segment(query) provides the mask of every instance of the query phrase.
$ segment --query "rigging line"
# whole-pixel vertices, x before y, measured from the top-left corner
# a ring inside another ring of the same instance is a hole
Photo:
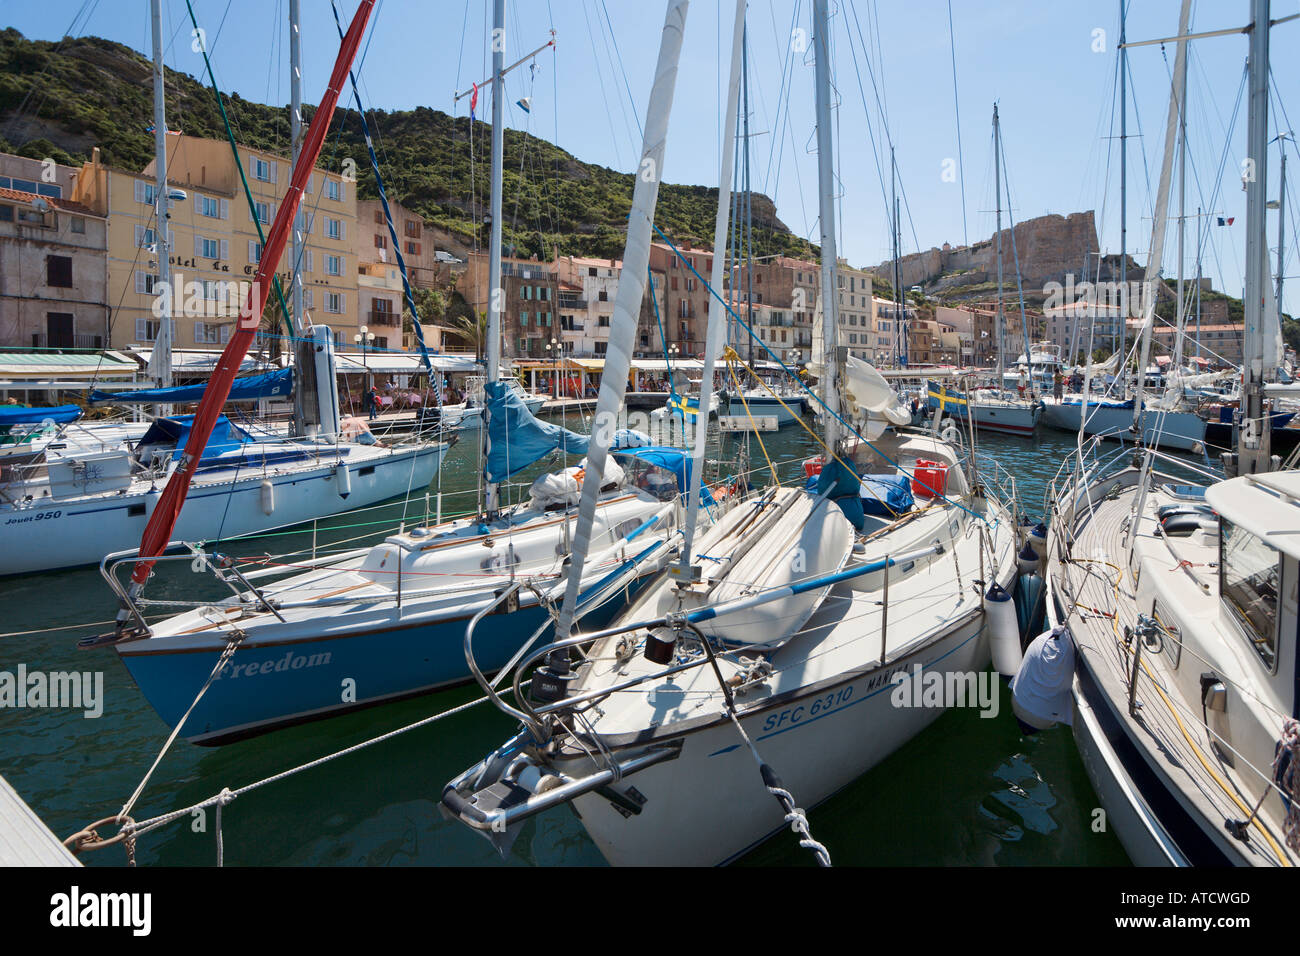
[[[863,85],[856,46],[854,45],[852,31],[849,35],[852,60],[863,106],[865,123],[867,129],[881,189],[882,200],[888,211],[887,220],[892,221],[893,216],[892,205],[889,199],[889,191],[883,176],[883,163],[880,149],[871,120],[870,109],[865,96],[865,89]],[[859,30],[859,40],[864,44],[864,59],[866,54],[865,43]]]
[[[623,59],[619,50],[616,38],[605,0],[599,0],[605,16],[605,26],[608,30],[623,80],[632,114],[636,122],[638,134],[643,135],[639,112],[637,108],[623,64]]]
[[[779,138],[774,131],[779,128],[783,109],[782,102],[786,101],[785,109],[788,109],[789,88],[787,84],[792,82],[792,50],[799,5],[796,1],[792,14],[791,25],[786,42],[786,47],[782,62],[782,67],[775,113],[778,122],[773,126],[773,134],[769,142],[769,152],[767,168],[764,174],[763,188],[766,193],[771,186],[773,160],[783,154],[778,151]],[[774,36],[779,44],[779,34],[776,23],[773,3],[769,2],[769,13]],[[779,168],[777,174],[779,179]]]
[[[954,102],[958,151],[958,166],[960,178],[963,228],[963,240],[965,245],[969,246],[969,241],[967,227],[967,208],[964,178],[964,167],[961,136],[961,125],[959,103],[957,73],[955,54],[955,39],[952,12],[952,1],[948,0],[948,15],[953,82]]]
[[[601,65],[597,53],[594,34],[591,25],[590,16],[587,10],[586,0],[581,0],[589,37],[589,45],[596,70],[597,86],[600,91],[602,102],[604,106],[604,113],[610,133],[611,144],[616,152],[622,150],[613,121],[613,112],[610,107],[604,83],[600,82],[601,74]],[[629,148],[629,156],[635,153],[635,148]],[[625,121],[625,134],[626,132],[626,116]]]

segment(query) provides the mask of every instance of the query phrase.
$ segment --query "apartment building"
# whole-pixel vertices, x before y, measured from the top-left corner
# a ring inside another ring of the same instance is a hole
[[[77,169],[0,153],[0,346],[19,348],[105,348],[108,343],[109,311],[107,289],[107,221],[92,209],[68,198],[75,184]]]
[[[561,256],[556,260],[556,268],[559,284],[560,338],[563,354],[570,357],[601,357],[606,354],[615,301],[622,269],[621,260]]]
[[[551,356],[546,347],[554,338],[559,345],[560,327],[556,312],[558,304],[559,283],[555,264],[531,259],[503,257],[501,298],[502,356],[505,360],[528,358],[543,359]],[[489,255],[485,252],[470,253],[464,280],[466,300],[477,313],[487,314],[491,298],[489,283]]]
[[[228,342],[236,323],[243,294],[256,273],[263,249],[257,226],[266,231],[287,191],[291,167],[287,156],[241,147],[238,152],[255,204],[249,209],[234,156],[225,141],[173,134],[168,137],[168,187],[178,191],[171,205],[170,264],[174,287],[181,289],[180,310],[172,315],[174,347],[214,348]],[[154,163],[137,172],[106,166],[96,152],[78,175],[73,198],[108,219],[108,285],[112,311],[109,336],[112,346],[152,343],[157,338],[160,320],[154,315],[155,285],[159,282]],[[309,179],[297,222],[305,242],[301,266],[306,320],[332,327],[337,347],[352,347],[362,317],[355,246],[357,230],[355,183],[340,175],[318,167]],[[276,270],[291,308],[288,246]],[[282,321],[274,332],[265,317],[261,326],[273,335],[283,333]],[[277,302],[273,291],[268,298],[268,310]]]

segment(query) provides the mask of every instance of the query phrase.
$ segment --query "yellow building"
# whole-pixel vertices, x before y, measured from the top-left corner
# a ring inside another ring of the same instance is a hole
[[[185,199],[171,202],[171,270],[173,282],[173,343],[175,348],[218,348],[228,340],[237,320],[240,304],[256,272],[261,249],[253,211],[249,208],[228,142],[176,134],[168,137],[169,185],[185,193]],[[154,163],[137,173],[101,164],[96,150],[77,178],[73,199],[108,217],[108,261],[111,346],[147,345],[156,339],[160,321],[154,313],[158,267],[155,242]],[[354,243],[357,233],[355,183],[318,167],[310,179],[297,222],[306,239],[301,270],[304,286],[304,312],[310,321],[332,327],[337,346],[352,348],[361,308]],[[291,173],[288,157],[243,147],[238,152],[265,232],[286,194]],[[288,302],[292,308],[288,247],[277,270]]]

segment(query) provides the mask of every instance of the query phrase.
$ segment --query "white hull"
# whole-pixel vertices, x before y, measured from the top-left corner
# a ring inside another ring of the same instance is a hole
[[[223,539],[290,526],[369,505],[412,492],[423,492],[440,465],[447,447],[439,444],[391,449],[358,448],[345,457],[351,488],[346,498],[340,494],[336,460],[324,456],[317,466],[264,472],[260,469],[220,480],[195,479],[173,534],[173,539],[196,542]],[[137,547],[164,485],[136,482],[123,494],[93,495],[67,499],[44,498],[21,506],[0,508],[0,576],[98,563],[105,554]],[[265,510],[264,478],[273,484],[271,513]]]
[[[1161,412],[1147,408],[1142,414],[1143,442],[1148,445],[1193,452],[1205,444],[1205,422],[1194,413],[1185,411]],[[1089,436],[1095,435],[1132,441],[1133,408],[1122,404],[1099,404],[1090,402],[1084,433]],[[1080,430],[1080,403],[1059,403],[1047,396],[1043,401],[1043,422],[1054,429],[1075,433]]]
[[[463,404],[444,406],[442,412],[442,420],[447,426],[456,428],[460,430],[477,430],[482,428],[484,408],[481,404],[467,407]],[[536,415],[544,405],[546,400],[537,396],[529,396],[523,400],[530,413]]]
[[[592,793],[573,801],[585,827],[606,859],[613,865],[714,865],[727,863],[787,827],[780,807],[762,784],[755,761],[729,720],[685,736],[680,756],[640,772],[625,782],[646,798],[639,814],[624,818],[605,798]],[[944,712],[942,708],[894,707],[891,676],[921,663],[925,672],[967,672],[983,670],[990,660],[978,602],[972,602],[974,612],[913,654],[888,663],[884,669],[868,668],[850,679],[829,683],[743,718],[742,723],[765,759],[804,808],[817,805],[860,776],[923,730]],[[707,792],[695,784],[707,780]]]

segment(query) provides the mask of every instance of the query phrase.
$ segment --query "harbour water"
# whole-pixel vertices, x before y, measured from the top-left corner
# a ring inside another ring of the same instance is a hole
[[[1019,733],[1004,686],[996,718],[983,718],[976,709],[950,710],[908,745],[810,814],[812,830],[839,865],[1118,865],[1128,862],[1115,836],[1099,823],[1096,799],[1067,729],[1058,728],[1030,738]],[[513,723],[486,704],[240,796],[223,811],[224,861],[240,865],[597,865],[604,862],[569,809],[561,807],[528,822],[505,861],[485,840],[440,816],[436,804],[444,784],[510,735]],[[145,774],[169,733],[110,649],[78,650],[75,643],[112,617],[116,606],[96,568],[0,580],[6,614],[0,644],[0,670],[90,671],[103,673],[103,714],[95,719],[73,709],[0,709],[0,772],[61,837],[117,812]],[[156,771],[132,815],[141,820],[198,802],[479,697],[478,687],[462,688],[286,730],[213,750],[177,742]],[[1075,443],[1070,435],[1042,430],[1036,440],[980,435],[980,448],[1016,476],[1025,513],[1039,516],[1046,484]],[[141,837],[135,853],[139,864],[212,865],[217,857],[212,813],[184,818]],[[422,494],[376,511],[322,522],[315,532],[317,546],[422,518],[426,502]],[[447,514],[472,507],[475,483],[477,443],[471,434],[451,451],[439,477]],[[788,427],[762,436],[768,455],[787,481],[802,475],[801,460],[821,450],[803,428]],[[792,834],[781,834],[750,854],[741,865],[812,865]],[[224,549],[236,555],[280,554],[313,546],[311,530],[270,535]],[[183,564],[150,588],[150,597],[191,597],[196,577]],[[87,865],[124,865],[121,846],[83,855]],[[543,469],[536,466],[518,477],[526,482]]]

